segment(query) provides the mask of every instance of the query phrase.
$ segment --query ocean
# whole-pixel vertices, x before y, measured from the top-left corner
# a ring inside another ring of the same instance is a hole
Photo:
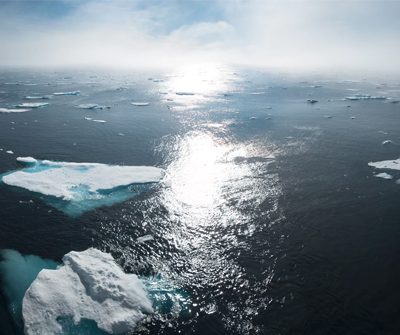
[[[34,255],[59,263],[67,252],[85,250],[92,247],[111,254],[125,272],[136,274],[145,281],[156,278],[156,284],[167,282],[171,290],[160,288],[167,300],[134,329],[133,334],[400,334],[399,310],[400,291],[396,289],[400,276],[400,209],[396,199],[400,197],[399,170],[374,168],[367,163],[398,159],[400,151],[400,82],[267,72],[255,69],[211,66],[202,68],[184,68],[176,71],[4,70],[0,71],[0,111],[0,139],[0,174],[5,175],[25,167],[16,157],[28,157],[56,162],[99,163],[114,166],[154,166],[166,171],[163,180],[143,187],[135,185],[109,196],[112,201],[98,206],[79,199],[79,211],[48,195],[0,182],[0,250],[12,249],[23,255]],[[0,303],[0,334],[22,334],[22,324],[15,319],[7,293],[3,273]],[[23,112],[11,112],[19,103],[49,103]],[[83,328],[74,330],[74,334],[98,334]],[[390,174],[390,180],[375,175],[383,172]],[[173,300],[178,291],[182,300]]]

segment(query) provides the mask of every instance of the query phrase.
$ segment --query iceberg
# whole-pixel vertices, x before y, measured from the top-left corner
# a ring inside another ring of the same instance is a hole
[[[383,169],[400,170],[400,158],[399,158],[395,160],[390,160],[374,162],[369,162],[368,165],[369,166],[379,169]]]
[[[129,199],[148,189],[150,185],[160,181],[164,175],[164,170],[156,167],[146,166],[124,166],[95,163],[84,163],[58,162],[47,160],[38,160],[32,157],[18,157],[17,161],[28,165],[23,169],[6,173],[0,176],[2,182],[8,185],[25,189],[45,196],[44,200],[50,205],[72,216],[77,216],[86,211],[102,206],[109,206]]]
[[[80,91],[71,91],[67,92],[56,92],[52,94],[56,96],[71,95],[80,95]]]
[[[147,102],[132,102],[131,104],[135,106],[144,107],[142,106],[147,106],[150,104]]]
[[[21,108],[38,108],[43,107],[49,105],[49,103],[43,103],[37,102],[39,103],[23,103],[16,105],[16,107]]]
[[[126,333],[135,329],[138,322],[142,320],[146,315],[153,312],[153,307],[142,281],[134,274],[126,274],[115,261],[111,255],[92,248],[79,252],[73,251],[65,255],[62,260],[62,264],[56,270],[48,269],[41,270],[23,297],[22,313],[26,335],[41,334],[65,334],[65,328],[71,320],[75,326],[85,320],[91,320],[95,322],[98,328],[110,334],[119,334]]]
[[[0,113],[18,113],[27,112],[31,110],[29,109],[24,109],[18,108],[14,109],[4,108],[0,108]]]

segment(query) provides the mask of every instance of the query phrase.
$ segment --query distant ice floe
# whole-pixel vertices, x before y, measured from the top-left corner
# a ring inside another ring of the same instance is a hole
[[[80,91],[71,91],[67,92],[56,92],[52,94],[55,96],[62,96],[67,95],[65,96],[72,95],[80,95]]]
[[[18,157],[16,161],[29,165],[23,169],[6,173],[1,176],[1,181],[8,185],[24,189],[47,196],[44,199],[48,204],[61,210],[67,214],[73,216],[79,215],[86,211],[102,206],[107,206],[127,200],[148,189],[151,184],[159,182],[164,177],[164,170],[156,167],[146,166],[124,166],[95,163],[84,163],[58,162],[46,160],[37,160],[32,157]]]
[[[93,248],[80,252],[72,251],[63,257],[63,264],[54,270],[46,269],[41,271],[26,292],[23,299],[22,313],[25,327],[25,334],[65,334],[65,328],[59,320],[71,320],[75,325],[85,320],[91,320],[96,322],[98,328],[112,334],[119,334],[126,333],[135,329],[138,322],[143,319],[145,315],[153,312],[153,307],[142,281],[134,274],[126,274],[110,255]]]
[[[99,123],[106,123],[107,121],[106,120],[98,119],[92,119],[91,121]]]
[[[149,102],[131,102],[132,105],[140,107],[148,106],[149,104]]]
[[[25,99],[30,100],[35,100],[46,99],[50,99],[53,97],[50,95],[45,95],[43,96],[25,96]]]
[[[369,161],[368,166],[374,167],[378,169],[383,169],[400,170],[400,158],[395,160],[390,160],[374,162],[370,162]]]
[[[30,109],[26,109],[16,108],[12,109],[6,108],[0,108],[0,113],[21,113],[30,111]]]
[[[393,176],[387,173],[383,172],[384,173],[379,173],[373,176],[380,178],[386,179],[389,180],[393,179]]]
[[[382,145],[386,145],[393,144],[395,143],[391,140],[384,140],[382,143]]]
[[[38,108],[43,107],[49,105],[49,103],[44,103],[39,102],[35,103],[23,103],[16,105],[16,107],[21,108]]]
[[[191,92],[186,92],[182,91],[180,92],[176,92],[176,95],[186,96],[195,95],[195,93]]]
[[[388,98],[384,96],[374,96],[362,94],[354,94],[356,95],[346,97],[346,100],[356,101],[359,100],[384,100]]]
[[[83,109],[104,109],[109,108],[109,107],[96,104],[92,103],[87,103],[85,104],[80,104],[76,107]]]
[[[13,154],[15,153],[11,150],[7,150],[6,153],[9,154]]]

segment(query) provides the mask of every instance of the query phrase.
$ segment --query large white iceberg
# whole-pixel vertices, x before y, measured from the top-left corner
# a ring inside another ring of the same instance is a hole
[[[152,304],[140,279],[134,274],[125,274],[110,254],[105,253],[93,248],[80,252],[70,252],[63,257],[63,264],[55,270],[44,269],[40,272],[24,295],[22,309],[25,331],[26,335],[49,334],[65,334],[64,329],[58,320],[71,319],[76,326],[83,320],[94,320],[99,328],[111,334],[120,334],[132,331],[140,320],[144,318],[146,314],[153,312]]]
[[[18,157],[17,161],[29,165],[24,169],[4,174],[1,179],[7,185],[18,187],[47,196],[49,204],[73,216],[100,206],[113,204],[117,202],[124,201],[136,195],[150,183],[160,182],[164,175],[164,170],[156,167],[146,166],[124,166],[95,163],[82,163],[58,162],[47,160],[37,160],[32,157]]]

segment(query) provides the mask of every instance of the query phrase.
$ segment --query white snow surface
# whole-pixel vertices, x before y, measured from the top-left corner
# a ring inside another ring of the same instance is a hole
[[[387,173],[384,172],[380,173],[379,173],[373,176],[380,178],[389,180],[393,179],[393,176]]]
[[[164,170],[156,167],[146,166],[124,166],[95,163],[56,162],[47,160],[40,161],[36,160],[32,157],[18,157],[19,162],[38,163],[46,169],[35,171],[28,171],[21,170],[13,172],[2,177],[2,181],[6,184],[26,189],[30,191],[52,196],[66,200],[81,200],[82,196],[82,187],[86,189],[90,194],[95,195],[100,190],[109,190],[121,186],[126,186],[137,183],[148,183],[160,181],[164,175]]]
[[[400,170],[400,158],[399,158],[395,160],[390,160],[374,162],[370,162],[369,161],[368,166],[374,167],[379,169],[383,169]]]
[[[25,109],[17,108],[13,109],[7,108],[0,108],[0,113],[16,113],[27,112],[31,110],[29,109]]]
[[[92,248],[81,252],[71,251],[63,257],[63,264],[55,270],[45,269],[41,271],[26,292],[23,299],[22,311],[26,335],[53,334],[63,334],[61,325],[57,322],[57,318],[67,317],[71,318],[76,325],[83,319],[94,320],[99,328],[111,334],[120,334],[134,330],[137,324],[146,314],[154,312],[152,306],[142,282],[135,274],[125,274],[110,254]]]
[[[16,107],[21,108],[36,108],[43,107],[49,105],[49,103],[45,103],[39,102],[35,103],[31,102],[33,103],[22,103],[17,105]]]

